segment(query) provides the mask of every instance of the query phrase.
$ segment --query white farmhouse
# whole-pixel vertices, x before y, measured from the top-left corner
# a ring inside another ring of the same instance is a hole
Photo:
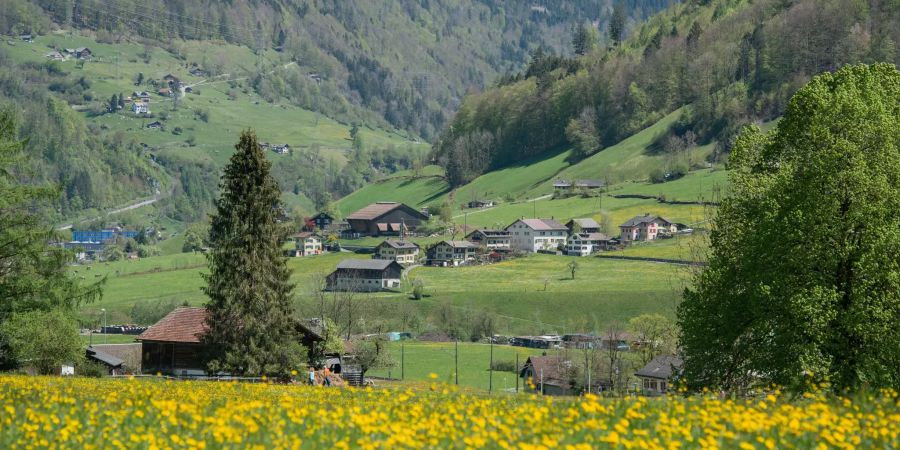
[[[529,252],[536,252],[542,250],[556,250],[561,246],[565,246],[567,239],[568,229],[561,223],[553,219],[526,219],[522,218],[505,228],[510,234],[510,247],[514,250]]]

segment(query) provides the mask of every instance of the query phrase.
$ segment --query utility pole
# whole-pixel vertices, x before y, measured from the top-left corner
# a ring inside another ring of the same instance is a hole
[[[455,376],[455,384],[458,385],[458,337],[455,342],[455,368],[454,372]]]
[[[101,309],[102,313],[103,311],[104,319],[103,333],[104,337],[104,344],[108,344],[107,327],[107,313],[105,308]]]
[[[404,356],[405,354],[404,349],[404,345],[401,341],[401,380],[405,379],[404,378],[405,372],[405,363]]]
[[[516,385],[515,388],[515,392],[518,393],[519,389],[519,357],[518,352],[516,352],[515,371],[515,380]]]
[[[491,336],[490,339],[490,357],[489,378],[489,393],[492,392],[492,385],[493,363],[493,336]]]

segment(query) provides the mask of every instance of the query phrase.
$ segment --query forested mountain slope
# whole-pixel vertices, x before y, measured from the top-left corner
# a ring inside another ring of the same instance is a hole
[[[728,152],[732,140],[743,124],[778,118],[791,95],[815,74],[859,62],[900,62],[900,2],[880,0],[693,0],[679,4],[649,19],[618,47],[599,49],[576,59],[537,55],[521,75],[505,78],[497,87],[466,97],[453,121],[446,127],[434,146],[433,159],[446,169],[451,186],[461,186],[483,173],[538,155],[571,147],[573,162],[588,157],[653,124],[676,109],[685,107],[684,113],[647,151],[680,155],[699,145],[715,143],[709,157],[714,162]],[[592,176],[603,179],[606,166],[598,165]]]
[[[115,42],[137,35],[166,43],[174,39],[219,40],[244,45],[255,50],[279,48],[285,61],[296,61],[305,72],[321,74],[321,84],[311,83],[309,79],[279,72],[253,80],[256,88],[270,96],[287,96],[309,110],[319,110],[335,118],[347,107],[360,106],[395,127],[408,130],[430,140],[459,105],[460,98],[471,88],[482,88],[504,72],[519,70],[531,51],[540,46],[561,51],[568,48],[574,24],[591,21],[603,28],[613,13],[613,0],[590,0],[507,2],[497,0],[463,1],[453,0],[353,1],[341,0],[195,0],[128,2],[121,0],[40,0],[33,2],[2,0],[7,4],[0,13],[0,32],[19,31],[43,33],[56,24],[96,30],[100,39]],[[639,21],[669,4],[671,0],[627,0],[619,3],[625,16]],[[204,64],[214,71],[226,69],[213,58]]]
[[[169,217],[190,222],[202,217],[214,194],[220,169],[240,128],[255,127],[263,140],[293,145],[290,155],[273,155],[274,171],[283,188],[288,208],[311,211],[384,175],[424,163],[421,149],[455,112],[464,93],[485,88],[503,74],[519,71],[537,48],[546,53],[569,53],[573,27],[587,23],[603,30],[614,11],[613,1],[525,2],[431,0],[390,2],[278,0],[258,1],[158,0],[136,3],[113,0],[0,0],[0,62],[0,103],[17,109],[22,134],[36,163],[22,177],[57,183],[63,191],[53,213],[57,219],[90,215],[160,193],[165,198],[156,205]],[[672,2],[668,0],[630,0],[616,3],[617,16],[627,28]],[[134,90],[153,93],[153,115],[142,117],[108,108],[114,95],[119,103]],[[176,99],[155,96],[162,78],[171,74],[197,89]],[[90,47],[93,58],[52,61],[47,56],[55,50]],[[33,43],[20,40],[20,34],[33,35]]]

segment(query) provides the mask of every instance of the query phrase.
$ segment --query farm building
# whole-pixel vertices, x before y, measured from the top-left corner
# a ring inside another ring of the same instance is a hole
[[[379,244],[375,249],[373,259],[392,260],[406,266],[413,264],[418,260],[420,253],[420,247],[416,244],[409,241],[388,239]]]
[[[545,395],[576,395],[574,375],[575,371],[574,364],[569,360],[561,356],[531,356],[526,361],[524,365],[520,370],[519,375],[524,381],[526,387],[533,386],[533,392]]]
[[[353,259],[348,259],[340,262],[335,270],[326,278],[326,286],[327,290],[368,292],[399,288],[401,275],[403,271],[403,267],[395,261],[374,259],[369,260]]]
[[[558,347],[562,343],[562,339],[558,336],[552,335],[546,335],[542,336],[517,336],[509,339],[509,345],[530,348],[549,349]]]
[[[682,359],[676,356],[662,355],[655,358],[634,374],[642,381],[642,392],[646,395],[660,395],[665,394],[669,390],[673,376],[680,372],[683,365]]]
[[[667,235],[677,232],[678,228],[677,224],[663,217],[655,215],[646,214],[641,216],[637,216],[620,225],[621,236],[620,238],[623,243],[628,243],[634,241],[645,241],[657,239],[660,235]]]
[[[574,183],[575,188],[580,189],[594,190],[595,189],[600,189],[605,185],[601,181],[593,180],[579,180]]]
[[[494,202],[490,200],[479,199],[475,199],[468,202],[467,206],[471,209],[480,208],[488,208],[494,206]]]
[[[56,61],[64,61],[67,57],[62,53],[58,51],[51,51],[45,55],[45,57],[51,60]]]
[[[161,129],[163,126],[161,122],[159,121],[155,121],[148,124],[147,123],[146,128],[151,129]]]
[[[293,236],[295,243],[295,248],[292,252],[292,256],[301,257],[323,254],[323,243],[320,237],[311,232],[302,232]]]
[[[510,232],[505,230],[481,229],[472,232],[466,236],[467,240],[485,248],[485,249],[496,250],[510,250]]]
[[[207,313],[205,308],[197,307],[178,307],[158,322],[136,338],[142,344],[142,368],[145,373],[160,373],[181,376],[202,376],[206,374],[201,358],[202,345],[200,338],[207,328],[205,321]]]
[[[321,212],[310,218],[316,229],[323,230],[328,228],[334,221],[334,217],[325,212]]]
[[[395,202],[379,202],[369,205],[349,215],[346,219],[353,233],[361,235],[381,236],[400,235],[408,230],[415,230],[421,222],[428,220],[426,215],[404,204]]]
[[[556,220],[552,219],[525,219],[523,218],[506,227],[506,231],[510,232],[510,239],[511,249],[526,252],[536,252],[542,250],[554,250],[561,246],[565,245],[567,239],[568,229]]]
[[[575,231],[586,233],[597,233],[601,232],[601,225],[595,220],[591,218],[579,218],[575,219],[572,219],[565,224],[570,234],[577,232]]]
[[[101,364],[107,371],[107,375],[120,375],[124,374],[124,360],[94,347],[95,346],[89,346],[86,350],[86,355],[87,359]]]
[[[116,358],[122,361],[122,367],[120,373],[141,373],[142,365],[141,366],[142,354],[142,344],[138,342],[132,343],[108,344],[99,344],[95,343],[89,347],[97,351]]]
[[[87,59],[91,58],[93,54],[89,48],[83,47],[73,49],[69,48],[64,50],[65,53],[72,57],[79,59]]]
[[[459,266],[468,264],[474,262],[476,253],[480,246],[472,242],[463,240],[446,240],[438,243],[430,247],[427,251],[427,260],[429,265],[450,266]]]
[[[603,250],[607,250],[615,248],[617,241],[602,233],[592,232],[583,232],[570,235],[566,245],[566,254],[570,256],[588,256]]]

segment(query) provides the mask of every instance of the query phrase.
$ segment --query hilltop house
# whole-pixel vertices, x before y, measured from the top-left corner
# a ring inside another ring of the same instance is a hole
[[[621,233],[621,241],[626,244],[633,241],[644,241],[656,239],[661,235],[665,235],[677,232],[678,229],[677,224],[663,217],[655,215],[646,214],[642,216],[637,216],[631,219],[619,226]]]
[[[510,232],[505,230],[481,229],[472,232],[465,238],[469,241],[475,243],[489,250],[510,250]]]
[[[616,243],[605,234],[593,232],[589,233],[582,232],[573,234],[569,238],[566,245],[566,254],[570,256],[588,256],[602,250],[608,250],[615,247]]]
[[[380,236],[385,235],[399,235],[409,230],[415,230],[421,222],[428,220],[428,216],[404,204],[395,202],[378,202],[369,205],[349,215],[346,219],[352,232],[358,235]]]
[[[390,289],[400,288],[400,280],[403,268],[400,264],[392,260],[373,259],[369,260],[355,259],[348,259],[340,262],[335,270],[326,278],[326,290],[369,292]]]
[[[67,57],[62,53],[58,51],[51,51],[45,55],[45,57],[51,60],[56,61],[64,61]]]
[[[324,212],[321,212],[311,218],[310,219],[316,228],[320,230],[324,230],[328,228],[334,220],[332,216]]]
[[[77,59],[88,59],[92,57],[92,53],[90,49],[85,47],[82,47],[73,49],[68,48],[63,51],[67,54]]]
[[[510,245],[513,250],[528,252],[536,252],[542,250],[555,250],[559,247],[565,245],[567,239],[568,229],[557,221],[553,219],[525,219],[523,218],[506,227],[506,231],[510,232]]]
[[[375,249],[373,259],[392,260],[400,264],[406,266],[414,264],[418,260],[420,253],[420,247],[416,244],[409,241],[388,239],[379,244]]]
[[[479,247],[476,243],[463,240],[448,240],[437,243],[427,250],[427,260],[429,265],[446,266],[456,266],[465,265],[474,262],[476,252]]]
[[[597,233],[601,232],[601,225],[592,218],[580,218],[576,219],[572,219],[565,224],[570,234],[576,232],[576,227],[578,230],[578,232],[589,233]]]
[[[634,374],[642,381],[642,392],[646,395],[662,395],[669,391],[673,377],[678,374],[683,366],[683,360],[676,356],[662,355],[656,357]]]
[[[292,253],[296,257],[302,257],[323,254],[323,244],[322,239],[311,232],[302,232],[293,236],[295,243],[295,248]]]

